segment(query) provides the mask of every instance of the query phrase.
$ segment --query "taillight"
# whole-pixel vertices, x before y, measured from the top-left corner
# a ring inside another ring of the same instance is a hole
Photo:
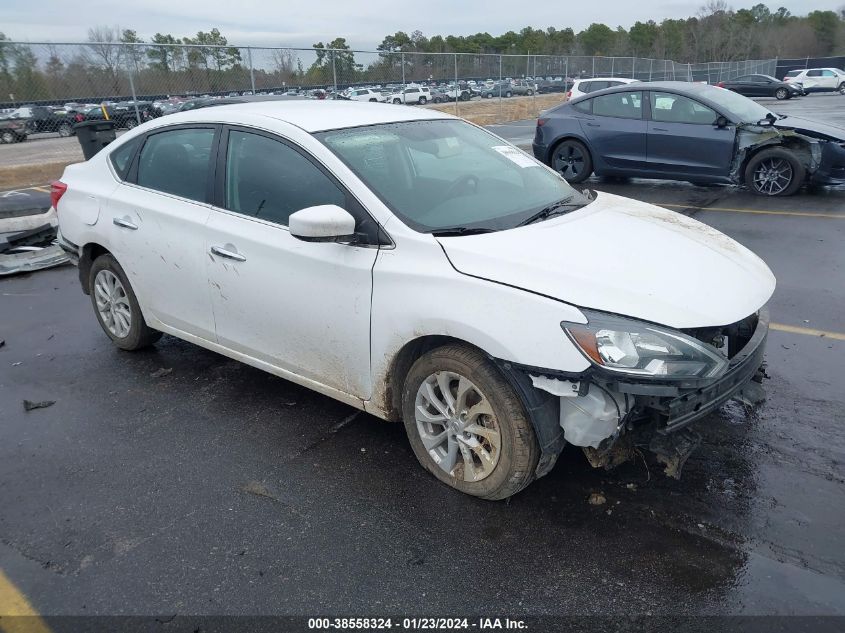
[[[538,118],[537,121],[537,126],[539,127],[544,125],[548,120],[548,118]]]
[[[51,183],[51,201],[52,207],[57,210],[59,201],[66,191],[67,191],[68,185],[60,181],[55,181]]]
[[[719,81],[716,85],[718,86],[716,87],[724,88],[724,83],[723,81]]]
[[[566,97],[567,99],[571,99],[572,95],[572,91],[571,90],[566,93]]]

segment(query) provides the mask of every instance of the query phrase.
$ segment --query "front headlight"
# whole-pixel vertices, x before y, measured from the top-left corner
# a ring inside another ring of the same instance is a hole
[[[583,311],[589,322],[585,324],[561,322],[563,329],[586,356],[594,363],[608,370],[628,374],[670,379],[675,378],[709,378],[722,375],[729,362],[717,349],[683,333],[639,321],[587,311]]]

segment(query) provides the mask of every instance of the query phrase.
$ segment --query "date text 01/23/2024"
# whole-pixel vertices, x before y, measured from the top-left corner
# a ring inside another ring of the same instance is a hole
[[[484,617],[473,620],[466,618],[438,618],[434,617],[404,618],[399,619],[374,617],[376,618],[308,618],[308,628],[314,630],[389,630],[394,628],[404,630],[452,630],[467,629],[490,630],[523,630],[528,628],[523,620],[506,618]]]

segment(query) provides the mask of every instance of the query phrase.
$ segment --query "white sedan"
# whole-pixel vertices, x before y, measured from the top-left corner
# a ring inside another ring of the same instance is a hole
[[[127,133],[85,163],[70,165],[52,188],[62,246],[78,265],[81,284],[106,335],[123,351],[144,348],[166,333],[278,375],[387,420],[403,421],[414,453],[425,468],[453,488],[486,499],[505,499],[550,470],[566,442],[582,447],[594,466],[612,466],[645,442],[674,475],[696,443],[689,426],[731,398],[756,401],[768,323],[764,307],[776,284],[768,266],[744,247],[698,221],[657,207],[608,194],[576,191],[553,171],[484,129],[442,113],[367,103],[273,101],[206,108],[154,120]]]

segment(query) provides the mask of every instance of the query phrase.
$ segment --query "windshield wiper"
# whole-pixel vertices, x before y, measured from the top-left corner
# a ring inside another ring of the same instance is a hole
[[[432,231],[431,234],[436,237],[457,236],[480,234],[494,232],[494,229],[479,227],[462,227],[453,227]]]
[[[516,226],[523,226],[544,220],[555,215],[561,215],[572,211],[584,205],[580,204],[574,204],[569,201],[573,198],[569,197],[550,205],[521,222]]]

